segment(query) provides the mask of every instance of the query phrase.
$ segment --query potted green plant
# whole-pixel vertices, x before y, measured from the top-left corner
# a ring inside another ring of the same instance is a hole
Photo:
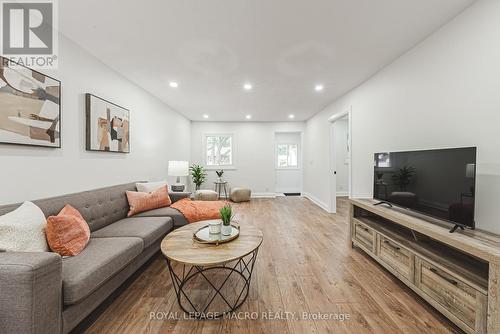
[[[231,205],[227,204],[229,205],[226,205],[220,209],[220,214],[222,222],[222,229],[221,233],[226,236],[231,235],[232,230],[231,223],[234,217],[234,213],[233,213]]]
[[[206,174],[204,170],[203,166],[195,164],[194,164],[190,166],[190,169],[191,175],[194,185],[195,183],[195,190],[199,190],[201,185],[205,182],[206,178]]]
[[[222,177],[224,173],[224,171],[222,168],[221,170],[217,170],[215,171],[218,177],[218,181],[220,182],[222,181]]]

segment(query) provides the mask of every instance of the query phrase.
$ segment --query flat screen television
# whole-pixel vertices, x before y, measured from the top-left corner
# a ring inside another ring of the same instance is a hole
[[[460,148],[397,152],[383,152],[374,154],[374,180],[373,195],[374,199],[436,218],[450,222],[459,227],[474,228],[475,191],[476,169],[476,147]]]

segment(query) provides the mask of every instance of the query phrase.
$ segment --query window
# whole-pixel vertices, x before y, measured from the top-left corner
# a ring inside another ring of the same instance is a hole
[[[233,139],[231,135],[206,135],[206,166],[231,166],[233,163],[233,150],[232,145]]]
[[[390,153],[380,153],[375,156],[375,163],[376,167],[386,168],[391,167]]]
[[[294,168],[298,167],[298,144],[277,144],[277,168]]]

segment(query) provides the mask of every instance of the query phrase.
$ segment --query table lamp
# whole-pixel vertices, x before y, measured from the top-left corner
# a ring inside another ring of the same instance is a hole
[[[169,161],[168,166],[168,175],[170,176],[174,176],[178,177],[175,184],[171,186],[172,191],[176,192],[180,192],[184,191],[185,187],[185,185],[180,182],[180,177],[183,176],[188,176],[189,174],[189,170],[188,161]]]

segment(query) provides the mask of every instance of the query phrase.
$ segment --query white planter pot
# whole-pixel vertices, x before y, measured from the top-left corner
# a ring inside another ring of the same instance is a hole
[[[222,235],[229,236],[227,235],[231,235],[232,231],[232,226],[230,225],[222,225]]]

